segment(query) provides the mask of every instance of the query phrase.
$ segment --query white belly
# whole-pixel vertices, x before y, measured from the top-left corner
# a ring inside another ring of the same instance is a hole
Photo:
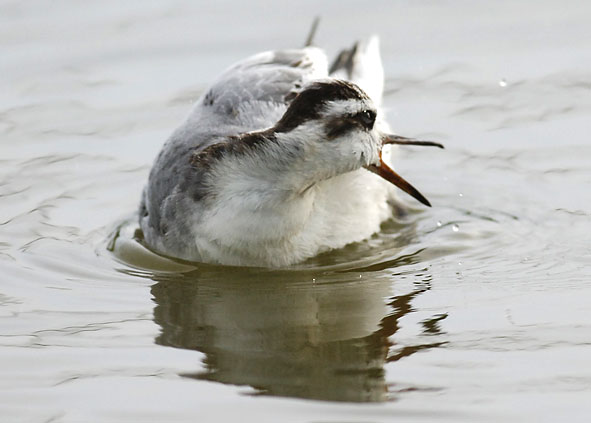
[[[266,201],[264,207],[256,207],[258,199],[238,196],[232,199],[224,198],[219,207],[212,207],[194,228],[195,250],[185,259],[232,265],[263,266],[279,267],[294,264],[328,250],[342,247],[350,243],[364,240],[379,231],[380,224],[392,215],[388,201],[392,194],[391,185],[365,170],[361,169],[318,183],[302,196],[288,200]]]

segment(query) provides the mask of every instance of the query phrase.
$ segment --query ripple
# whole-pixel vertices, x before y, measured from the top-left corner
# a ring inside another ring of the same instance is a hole
[[[479,24],[462,18],[461,7],[407,7],[406,33],[419,19],[430,18],[442,40],[440,52],[424,55],[419,43],[397,42],[403,55],[385,51],[384,57],[410,73],[386,80],[389,121],[404,134],[421,134],[447,142],[445,154],[401,150],[398,166],[416,174],[416,183],[428,191],[435,207],[386,222],[377,236],[288,269],[256,269],[181,262],[151,253],[136,236],[135,210],[153,155],[206,83],[206,74],[267,41],[236,40],[231,31],[219,31],[221,42],[188,37],[203,6],[75,6],[59,8],[14,2],[3,16],[8,90],[0,117],[0,131],[4,137],[0,162],[0,282],[1,364],[10,405],[6,418],[59,419],[66,409],[83,416],[145,420],[157,415],[193,419],[196,407],[211,414],[233,412],[232,418],[255,420],[270,409],[282,416],[297,403],[260,397],[279,396],[355,402],[386,402],[378,407],[325,403],[314,404],[317,415],[295,416],[313,422],[323,418],[381,420],[386,414],[408,420],[467,419],[509,420],[567,410],[572,417],[588,415],[589,311],[591,252],[589,237],[591,154],[587,138],[591,77],[580,65],[588,58],[585,14],[561,14],[543,4],[491,8],[485,20],[487,31],[473,31]],[[518,38],[511,28],[534,29],[551,21],[553,27],[496,55],[492,47]],[[207,17],[222,16],[236,30],[253,24],[236,13],[219,14],[218,5],[205,8]],[[465,62],[450,62],[449,46],[459,47]],[[293,39],[279,19],[270,20],[280,36]],[[116,386],[129,394],[122,399],[102,395]],[[511,415],[499,416],[499,410],[511,410]]]

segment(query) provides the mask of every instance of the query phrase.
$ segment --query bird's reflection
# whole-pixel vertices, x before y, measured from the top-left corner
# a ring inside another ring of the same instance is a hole
[[[230,384],[251,386],[261,394],[337,401],[374,402],[388,400],[388,395],[384,372],[384,364],[435,344],[406,348],[392,355],[389,338],[397,331],[400,318],[410,312],[412,298],[429,288],[421,287],[406,295],[392,297],[392,279],[383,277],[372,279],[365,275],[360,279],[359,273],[339,273],[338,278],[324,275],[318,282],[307,272],[270,272],[213,268],[194,272],[182,277],[162,278],[151,288],[156,305],[153,317],[162,330],[155,342],[162,345],[195,350],[205,353],[204,368],[199,372],[182,376]]]

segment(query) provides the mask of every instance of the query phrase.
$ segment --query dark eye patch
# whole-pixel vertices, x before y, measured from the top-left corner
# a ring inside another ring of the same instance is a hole
[[[329,140],[331,140],[345,134],[345,133],[349,132],[359,125],[349,116],[344,116],[342,117],[334,118],[328,121],[325,126],[326,130],[326,135]]]
[[[356,128],[360,127],[366,130],[371,130],[375,122],[376,114],[374,110],[364,110],[357,113],[336,118],[329,120],[325,126],[326,128],[326,134],[328,139],[333,139],[346,133]]]

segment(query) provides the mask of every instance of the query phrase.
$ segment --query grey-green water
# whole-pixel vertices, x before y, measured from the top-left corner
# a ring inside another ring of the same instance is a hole
[[[427,421],[586,421],[591,410],[591,121],[591,9],[584,2],[393,2],[320,4],[306,1],[273,8],[273,3],[67,2],[1,2],[0,11],[0,414],[5,422],[239,421],[350,422]],[[133,239],[134,212],[152,160],[167,136],[189,111],[191,103],[221,70],[235,61],[261,50],[301,45],[314,14],[323,16],[317,42],[332,52],[362,36],[380,34],[387,79],[385,104],[391,124],[401,134],[436,139],[446,144],[446,151],[403,150],[396,168],[433,201],[433,209],[413,208],[405,218],[385,224],[381,233],[368,241],[320,257],[286,271],[175,264],[149,254]]]

